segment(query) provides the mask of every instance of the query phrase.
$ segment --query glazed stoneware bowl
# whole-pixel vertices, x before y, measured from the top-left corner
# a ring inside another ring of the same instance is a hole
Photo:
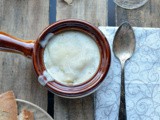
[[[42,33],[38,36],[37,40],[28,40],[28,41],[16,38],[3,32],[0,32],[0,50],[2,51],[6,51],[19,53],[27,57],[32,59],[34,67],[38,77],[38,81],[49,90],[55,94],[56,94],[62,97],[71,98],[77,98],[85,96],[90,94],[95,91],[97,87],[101,84],[105,77],[109,69],[110,65],[111,57],[110,48],[107,40],[100,30],[89,23],[81,20],[69,19],[68,20],[64,20],[58,21],[50,25],[42,31]],[[45,74],[44,76],[44,72],[46,69],[44,64],[43,57],[44,47],[42,47],[41,42],[45,42],[45,37],[49,34],[51,33],[55,35],[65,31],[71,31],[69,30],[73,30],[85,33],[86,34],[93,38],[99,49],[100,55],[100,61],[99,66],[96,73],[90,79],[83,83],[78,85],[69,86],[61,84],[55,81],[55,80],[51,81],[47,81]]]

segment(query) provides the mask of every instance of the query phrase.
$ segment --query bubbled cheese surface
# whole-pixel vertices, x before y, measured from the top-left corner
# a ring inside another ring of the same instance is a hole
[[[91,78],[96,72],[100,62],[100,56],[99,49],[97,45],[93,39],[89,36],[83,33],[76,31],[66,31],[52,37],[47,44],[44,50],[44,63],[47,71],[53,78],[54,79],[62,84],[69,85],[76,85],[84,82]]]

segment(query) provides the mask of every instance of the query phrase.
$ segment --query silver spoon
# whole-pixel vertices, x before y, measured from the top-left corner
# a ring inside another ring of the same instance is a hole
[[[124,70],[125,62],[131,57],[135,49],[135,37],[134,32],[131,26],[128,22],[124,22],[118,29],[115,35],[113,43],[113,51],[115,55],[119,60],[121,64],[121,89],[120,100],[119,115],[118,119],[121,120],[127,120],[126,108],[125,93],[125,84],[124,75],[125,77]]]

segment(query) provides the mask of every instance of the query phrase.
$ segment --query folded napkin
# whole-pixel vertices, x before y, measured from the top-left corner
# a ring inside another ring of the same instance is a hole
[[[136,38],[136,47],[135,52],[131,59],[126,63],[125,70],[126,95],[126,102],[127,116],[128,120],[160,120],[160,28],[143,28],[135,27],[134,30]],[[95,95],[95,120],[118,120],[119,102],[120,96],[120,92],[121,68],[120,63],[113,53],[112,46],[113,40],[117,27],[98,27],[104,34],[108,40],[110,45],[111,51],[111,64],[109,72],[104,81],[102,85]]]

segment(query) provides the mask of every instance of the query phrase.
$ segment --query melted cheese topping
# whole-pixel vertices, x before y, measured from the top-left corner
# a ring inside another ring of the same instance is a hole
[[[83,33],[76,31],[66,31],[52,37],[46,46],[44,52],[44,63],[47,71],[53,78],[54,79],[59,82],[66,85],[75,85],[80,84],[86,81],[92,77],[96,72],[100,62],[100,56],[99,49],[97,45],[93,39],[89,36]]]

